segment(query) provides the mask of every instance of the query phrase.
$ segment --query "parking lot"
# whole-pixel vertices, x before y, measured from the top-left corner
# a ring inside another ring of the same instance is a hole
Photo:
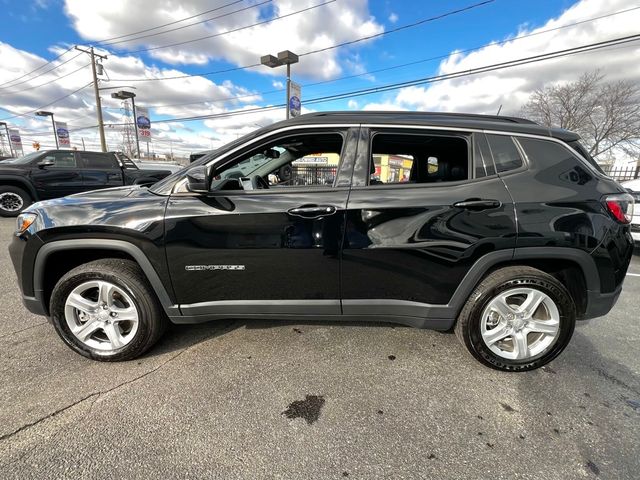
[[[640,469],[640,321],[640,256],[635,256],[618,305],[607,317],[579,324],[567,350],[557,360],[541,370],[523,374],[504,374],[485,368],[469,356],[454,335],[389,325],[226,321],[196,326],[174,327],[148,355],[129,363],[105,364],[83,358],[64,346],[46,320],[24,310],[6,248],[15,223],[11,218],[0,221],[0,361],[0,478],[166,478],[170,476],[205,478],[533,478],[557,479],[586,478],[633,479]]]

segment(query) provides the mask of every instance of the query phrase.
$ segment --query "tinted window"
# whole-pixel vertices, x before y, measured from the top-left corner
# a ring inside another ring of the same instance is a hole
[[[431,183],[463,180],[468,178],[468,144],[465,138],[458,136],[452,136],[416,133],[405,134],[384,132],[374,134],[371,146],[370,174],[369,185]]]
[[[496,173],[491,154],[486,138],[484,134],[474,134],[474,154],[475,178],[479,178],[493,175]]]
[[[517,169],[523,165],[523,161],[518,149],[510,136],[502,135],[496,135],[488,134],[486,136],[490,146],[497,172],[499,173]]]
[[[107,169],[120,168],[114,156],[110,154],[91,153],[81,152],[80,155],[84,162],[86,168],[90,168],[103,169]]]
[[[589,169],[567,148],[562,145],[552,141],[522,137],[516,137],[532,164],[539,169],[546,169],[550,173],[557,173],[559,179],[565,182],[575,183],[579,185],[585,185],[593,179]]]
[[[57,153],[53,153],[46,156],[41,160],[47,161],[51,160],[55,163],[49,168],[73,168],[77,167],[76,160],[75,156],[73,152],[59,152]]]
[[[256,176],[270,188],[333,186],[341,156],[343,137],[337,133],[319,134],[302,134],[287,136],[265,144],[241,156],[234,162],[217,173],[212,180],[211,189],[223,189],[227,190],[248,189],[252,180],[255,185]]]

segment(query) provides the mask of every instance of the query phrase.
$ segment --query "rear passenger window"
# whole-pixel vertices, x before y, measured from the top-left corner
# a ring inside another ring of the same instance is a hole
[[[381,132],[374,135],[372,140],[371,151],[369,185],[406,184],[448,182],[464,180],[469,178],[469,144],[466,137],[461,136],[413,133],[407,134]]]
[[[86,168],[107,169],[120,168],[114,156],[109,154],[89,153],[81,152],[80,154]]]
[[[496,169],[498,173],[506,172],[520,168],[523,164],[522,157],[512,138],[506,135],[499,135],[487,134],[486,136],[489,143],[495,164]]]

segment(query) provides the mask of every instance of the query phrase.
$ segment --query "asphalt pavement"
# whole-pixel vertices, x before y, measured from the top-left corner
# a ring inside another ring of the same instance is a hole
[[[453,335],[384,324],[295,323],[272,321],[230,321],[172,328],[152,351],[136,361],[108,364],[88,360],[66,348],[46,320],[24,310],[7,249],[15,221],[0,218],[0,397],[0,478],[118,478],[329,479],[333,478],[534,479],[640,479],[640,256],[635,256],[619,303],[607,317],[580,323],[567,350],[546,368],[523,374],[500,373],[482,366],[469,355]]]

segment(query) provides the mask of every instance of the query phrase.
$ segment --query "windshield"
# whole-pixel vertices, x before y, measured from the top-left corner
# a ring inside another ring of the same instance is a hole
[[[42,155],[43,152],[39,151],[35,151],[22,157],[11,159],[4,160],[2,163],[7,164],[27,164],[34,160],[38,156]]]

